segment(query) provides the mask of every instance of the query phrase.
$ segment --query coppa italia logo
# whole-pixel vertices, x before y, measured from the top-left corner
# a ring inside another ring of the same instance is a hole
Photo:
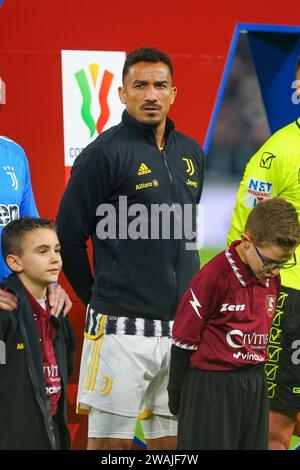
[[[109,118],[110,112],[107,100],[108,95],[114,75],[109,70],[104,70],[103,77],[100,86],[98,96],[101,111],[96,121],[91,114],[92,94],[85,70],[81,68],[75,75],[82,97],[81,117],[90,131],[90,137],[93,137],[96,131],[99,135],[102,131]],[[95,63],[88,65],[88,70],[91,76],[94,87],[96,89],[97,80],[99,73],[100,66]]]
[[[119,99],[118,88],[122,83],[122,70],[126,56],[125,52],[91,51],[64,51],[62,53],[62,79],[63,101],[64,143],[64,156],[67,179],[75,159],[85,147],[103,131],[120,122],[124,107]]]

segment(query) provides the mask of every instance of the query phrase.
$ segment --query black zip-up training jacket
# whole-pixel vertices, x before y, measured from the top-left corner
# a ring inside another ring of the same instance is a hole
[[[169,320],[174,318],[179,300],[199,267],[198,250],[186,250],[185,234],[177,240],[171,227],[171,237],[163,239],[161,224],[157,239],[133,238],[139,230],[145,238],[158,228],[153,215],[142,227],[138,224],[146,208],[150,211],[154,204],[181,205],[186,204],[193,208],[192,220],[187,231],[196,230],[196,205],[201,197],[204,168],[204,154],[197,142],[182,133],[175,131],[173,122],[167,118],[164,150],[160,151],[156,144],[153,129],[140,123],[125,111],[120,124],[111,128],[100,135],[80,153],[73,166],[70,180],[62,199],[57,220],[59,237],[62,248],[63,265],[65,274],[79,298],[86,304],[90,303],[94,310],[109,315]],[[92,238],[95,280],[90,269],[86,247],[88,237]],[[120,203],[133,213],[120,217],[119,196],[127,196]],[[99,239],[109,227],[117,230],[111,239]],[[131,237],[125,237],[127,224]],[[133,204],[144,204],[142,210]],[[175,217],[177,221],[179,211],[177,206]],[[169,227],[164,216],[165,229]],[[97,206],[109,203],[110,207]]]
[[[43,370],[42,353],[36,324],[30,304],[26,296],[22,283],[16,275],[11,275],[3,281],[0,287],[4,286],[17,295],[18,303],[17,310],[12,312],[0,311],[0,337],[2,349],[2,360],[0,364],[0,450],[12,450],[16,449],[29,450],[66,449],[70,448],[70,437],[67,425],[66,413],[67,401],[67,384],[73,368],[75,352],[75,342],[69,319],[61,314],[57,319],[53,317],[52,321],[58,332],[53,343],[62,381],[62,393],[60,397],[54,426],[49,400],[46,394],[46,388]],[[3,361],[3,352],[5,348],[5,361]]]

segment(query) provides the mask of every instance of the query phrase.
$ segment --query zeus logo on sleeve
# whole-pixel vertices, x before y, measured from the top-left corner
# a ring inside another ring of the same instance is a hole
[[[252,208],[256,206],[257,203],[262,201],[267,200],[272,198],[272,184],[271,182],[250,178],[247,188],[246,195],[244,203],[246,207]]]

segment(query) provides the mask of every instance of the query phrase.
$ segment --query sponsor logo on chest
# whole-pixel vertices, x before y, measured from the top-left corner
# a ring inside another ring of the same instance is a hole
[[[196,188],[197,188],[198,184],[197,181],[192,180],[188,179],[186,182],[186,183],[188,186],[192,186]]]
[[[19,185],[17,177],[15,171],[14,167],[10,166],[6,165],[8,166],[4,166],[3,169],[8,177],[9,177],[10,181],[11,188],[16,191],[18,190]]]
[[[151,169],[144,163],[142,163],[139,168],[138,171],[138,176],[141,176],[146,175],[151,173]]]
[[[222,306],[220,310],[220,312],[231,311],[229,312],[236,311],[244,311],[246,307],[246,305],[244,304],[236,304],[238,305],[226,303],[224,304],[222,304]]]
[[[16,204],[0,204],[0,226],[5,226],[11,221],[19,219],[19,206]]]
[[[246,345],[252,346],[252,349],[263,349],[267,345],[268,337],[268,333],[259,333],[257,332],[245,333],[238,329],[230,330],[226,335],[226,341],[228,345],[232,348],[237,349],[242,348]]]
[[[155,180],[149,182],[136,184],[136,188],[135,186],[136,191],[153,187],[158,187],[159,183],[157,179],[153,179]]]
[[[267,181],[250,178],[247,188],[246,196],[244,202],[245,206],[252,208],[256,206],[257,203],[262,201],[267,200],[272,198],[272,183]]]

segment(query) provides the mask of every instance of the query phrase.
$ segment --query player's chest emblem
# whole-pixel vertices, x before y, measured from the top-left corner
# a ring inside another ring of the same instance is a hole
[[[270,317],[272,317],[275,311],[276,301],[276,296],[274,295],[267,295],[266,299],[266,303],[267,313]]]
[[[17,191],[18,189],[18,181],[17,177],[15,173],[14,167],[10,166],[6,165],[8,166],[4,166],[3,168],[6,174],[10,179],[11,187],[15,190]]]

